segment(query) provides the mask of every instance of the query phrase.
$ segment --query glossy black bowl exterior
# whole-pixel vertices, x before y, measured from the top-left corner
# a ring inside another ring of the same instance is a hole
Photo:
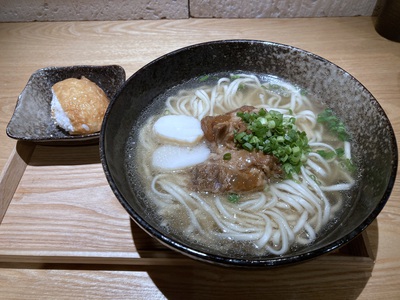
[[[347,243],[363,231],[377,216],[389,198],[396,177],[398,155],[395,137],[392,127],[385,113],[377,101],[365,87],[351,75],[336,65],[314,54],[289,46],[270,42],[243,40],[211,41],[210,42],[187,47],[162,56],[139,70],[128,79],[107,110],[100,135],[100,154],[105,173],[111,187],[120,202],[135,222],[148,233],[167,246],[198,260],[229,266],[261,267],[285,265],[302,261],[327,253]],[[215,72],[235,72],[239,70],[259,74],[268,74],[276,76],[309,91],[316,100],[322,101],[341,117],[352,134],[354,142],[352,150],[360,159],[359,173],[361,178],[359,187],[352,196],[352,204],[347,213],[334,229],[307,248],[294,253],[276,257],[272,256],[260,257],[230,257],[213,252],[212,246],[208,249],[200,248],[178,237],[168,236],[159,225],[145,213],[146,207],[138,198],[135,191],[129,184],[124,158],[127,139],[133,129],[133,123],[147,106],[158,96],[167,90],[192,78]]]

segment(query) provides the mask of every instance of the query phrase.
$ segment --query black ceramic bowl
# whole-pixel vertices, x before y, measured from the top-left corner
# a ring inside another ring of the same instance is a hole
[[[224,265],[254,267],[286,265],[306,260],[327,253],[344,245],[361,233],[377,216],[387,202],[395,180],[398,156],[395,136],[391,125],[385,113],[377,101],[363,85],[340,67],[314,54],[289,46],[270,42],[243,40],[227,40],[210,42],[187,47],[162,56],[139,70],[128,79],[108,108],[100,135],[100,149],[101,159],[107,179],[117,198],[135,222],[149,234],[171,248],[198,260]],[[128,180],[129,174],[125,163],[128,138],[132,132],[134,123],[152,101],[169,89],[196,77],[211,73],[226,72],[235,72],[239,70],[259,74],[271,74],[307,90],[317,100],[323,102],[341,117],[353,137],[354,143],[352,150],[359,158],[360,185],[352,195],[352,205],[337,224],[335,228],[308,247],[297,252],[280,256],[253,257],[249,256],[233,257],[214,251],[213,246],[202,248],[177,236],[169,236],[159,223],[148,214],[146,206]]]

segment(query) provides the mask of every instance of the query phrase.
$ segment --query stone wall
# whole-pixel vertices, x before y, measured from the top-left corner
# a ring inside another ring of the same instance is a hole
[[[317,17],[350,16],[372,16],[382,0],[0,0],[0,22],[49,21],[98,20],[121,20],[144,19],[174,19],[197,18],[258,18],[281,17]]]

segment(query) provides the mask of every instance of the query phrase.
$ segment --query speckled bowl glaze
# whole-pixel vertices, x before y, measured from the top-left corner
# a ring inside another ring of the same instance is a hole
[[[148,64],[130,77],[110,104],[105,116],[99,142],[101,159],[107,179],[116,196],[133,220],[148,233],[167,246],[190,257],[207,262],[227,266],[256,267],[266,267],[287,265],[307,260],[330,252],[346,244],[362,232],[377,216],[387,202],[394,183],[397,169],[398,155],[395,137],[392,127],[382,107],[366,88],[351,75],[336,65],[319,56],[294,47],[270,42],[246,40],[227,40],[210,42],[187,47],[165,55]],[[297,252],[279,256],[253,257],[249,256],[233,257],[219,253],[212,246],[202,247],[189,242],[178,236],[170,236],[148,211],[146,206],[129,182],[126,164],[127,140],[131,134],[135,121],[152,101],[172,87],[205,74],[223,72],[237,72],[238,70],[260,74],[268,74],[278,77],[307,90],[316,100],[324,103],[334,111],[344,121],[354,140],[352,150],[360,159],[359,171],[360,183],[357,189],[351,194],[352,204],[334,228],[308,247]]]
[[[98,140],[99,132],[85,135],[71,135],[56,125],[51,117],[51,102],[52,96],[51,87],[57,82],[69,78],[79,78],[83,76],[96,83],[102,89],[111,100],[125,81],[126,76],[123,68],[117,65],[99,66],[94,66],[82,65],[80,66],[54,67],[49,67],[38,70],[32,74],[25,87],[19,96],[13,115],[5,131],[9,137],[20,140],[38,142],[74,142],[93,141]]]

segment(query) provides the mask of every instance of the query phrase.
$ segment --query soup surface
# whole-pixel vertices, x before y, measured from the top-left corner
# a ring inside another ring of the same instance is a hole
[[[238,257],[251,257],[286,254],[309,245],[333,227],[342,213],[350,190],[355,186],[354,160],[351,155],[351,139],[343,123],[327,108],[313,100],[304,90],[271,76],[238,73],[234,74],[214,74],[202,77],[173,88],[153,102],[137,122],[128,141],[126,160],[133,189],[139,194],[150,215],[162,226],[164,231],[182,240],[197,244],[204,249],[214,249],[216,253]]]

